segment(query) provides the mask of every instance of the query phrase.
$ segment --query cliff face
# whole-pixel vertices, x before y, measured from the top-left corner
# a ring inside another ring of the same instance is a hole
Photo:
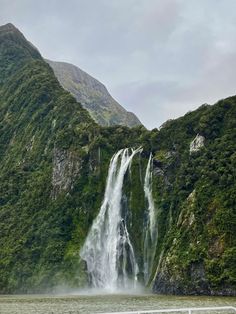
[[[236,97],[225,99],[212,106],[203,106],[179,119],[167,122],[161,130],[148,131],[141,126],[130,129],[123,126],[101,127],[92,120],[86,110],[67,92],[62,89],[48,64],[42,58],[39,53],[13,25],[0,27],[0,192],[0,292],[45,292],[59,285],[76,288],[86,284],[86,267],[79,257],[79,251],[98,212],[103,197],[107,172],[111,156],[123,147],[143,147],[142,154],[134,158],[131,169],[126,175],[123,190],[122,206],[127,213],[128,227],[139,268],[139,279],[143,279],[143,240],[147,206],[143,189],[145,172],[150,152],[153,156],[153,195],[155,204],[158,234],[155,256],[149,285],[157,293],[191,294],[235,294],[235,273],[236,183]],[[204,139],[199,146],[198,138]],[[195,142],[195,149],[189,150]]]
[[[141,125],[141,123],[137,117],[131,112],[127,112],[124,108],[113,99],[109,93],[104,85],[97,80],[86,73],[74,65],[63,62],[58,62],[47,60],[46,61],[52,68],[61,85],[68,91],[82,104],[84,108],[88,110],[92,118],[99,124],[103,126],[118,125],[122,125],[130,127]]]
[[[48,280],[54,276],[58,269],[58,265],[62,263],[66,248],[65,244],[71,236],[69,230],[72,223],[68,208],[60,207],[59,195],[69,193],[74,183],[74,178],[80,178],[80,168],[83,164],[81,160],[92,129],[97,127],[85,109],[81,107],[70,94],[62,89],[49,66],[44,61],[38,52],[13,25],[7,25],[0,28],[0,77],[1,81],[0,90],[0,130],[0,176],[1,186],[0,207],[1,222],[0,283],[0,292],[21,290],[26,291],[30,288],[47,285]],[[71,148],[72,146],[77,147],[75,151]],[[73,133],[78,131],[78,136]]]
[[[175,151],[174,155],[167,154],[165,150],[157,150],[156,157],[157,166],[162,170],[161,176],[157,174],[163,183],[162,191],[156,189],[156,200],[159,200],[159,209],[167,211],[169,225],[165,232],[164,240],[157,249],[160,253],[156,261],[159,266],[155,271],[153,282],[153,291],[160,293],[185,294],[216,294],[235,295],[235,271],[234,266],[236,255],[234,233],[236,224],[235,197],[235,163],[234,159],[236,146],[234,138],[236,122],[235,118],[236,104],[236,98],[232,97],[219,102],[213,106],[204,106],[193,112],[166,125],[159,134],[172,141],[168,151]],[[196,138],[204,139],[195,151],[190,149]]]

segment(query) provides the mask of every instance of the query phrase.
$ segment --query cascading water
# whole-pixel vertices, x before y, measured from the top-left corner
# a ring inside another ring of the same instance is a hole
[[[144,244],[144,280],[147,285],[151,273],[153,261],[155,255],[155,251],[157,239],[157,226],[155,208],[154,202],[152,194],[152,160],[153,162],[152,154],[150,154],[146,170],[144,185],[144,191],[148,206],[146,223],[145,227]]]
[[[122,288],[130,288],[130,285],[134,287],[137,280],[138,267],[135,258],[133,247],[130,240],[125,220],[121,213],[122,188],[125,174],[128,168],[131,164],[133,157],[143,149],[139,148],[131,151],[127,148],[119,151],[112,157],[109,168],[104,198],[98,215],[94,221],[90,231],[81,250],[80,255],[87,265],[87,270],[93,287],[98,288],[103,288],[107,290],[112,291]]]

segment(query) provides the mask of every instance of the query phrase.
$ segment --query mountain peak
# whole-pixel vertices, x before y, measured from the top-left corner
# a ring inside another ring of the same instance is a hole
[[[7,24],[0,26],[0,53],[1,57],[0,70],[0,84],[11,74],[21,66],[30,60],[34,59],[38,59],[43,60],[39,52],[24,36],[12,23],[7,23]]]
[[[1,33],[6,32],[17,32],[22,33],[11,23],[6,23],[8,24],[2,25],[0,27],[0,31]]]
[[[28,43],[28,42],[21,31],[11,23],[6,23],[8,24],[2,25],[0,27],[0,36],[3,38],[11,38],[11,40],[19,40],[19,39],[24,41]]]

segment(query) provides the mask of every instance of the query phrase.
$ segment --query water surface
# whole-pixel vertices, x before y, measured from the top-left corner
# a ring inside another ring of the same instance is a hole
[[[62,295],[6,295],[0,296],[0,313],[3,314],[90,314],[108,312],[135,310],[151,310],[169,308],[197,307],[210,306],[236,306],[236,297],[183,297],[156,295],[144,294],[142,295]],[[227,310],[221,313],[230,314],[235,312]],[[214,314],[219,313],[220,312],[208,312]],[[204,312],[196,312],[200,314]]]

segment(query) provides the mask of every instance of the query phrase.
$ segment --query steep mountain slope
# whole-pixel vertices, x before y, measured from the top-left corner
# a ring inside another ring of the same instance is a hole
[[[236,133],[236,96],[220,101],[215,106],[203,106],[179,119],[170,122],[159,132],[159,139],[160,143],[155,155],[156,169],[156,180],[162,180],[162,189],[158,191],[158,182],[155,190],[157,203],[161,212],[168,210],[168,217],[169,227],[163,239],[162,244],[157,244],[158,256],[156,262],[157,267],[154,277],[154,291],[161,293],[188,294],[230,294],[235,295],[236,279],[235,263],[236,259],[236,241],[234,236],[236,228],[236,166],[235,161],[236,143],[235,139]]]
[[[33,286],[32,280],[37,280],[34,274],[41,273],[41,287],[43,281],[47,282],[47,278],[52,276],[59,261],[63,259],[65,247],[65,242],[69,235],[64,225],[69,218],[65,216],[65,209],[56,207],[49,202],[62,190],[69,190],[73,182],[72,178],[82,171],[80,161],[89,140],[89,133],[90,125],[96,127],[86,110],[81,107],[70,94],[62,89],[55,77],[51,68],[43,60],[37,50],[28,43],[20,32],[11,24],[0,27],[0,53],[1,57],[0,68],[1,83],[0,88],[0,130],[0,174],[1,196],[0,200],[1,208],[0,228],[1,254],[0,291],[17,290],[22,284],[27,291],[27,286]],[[69,179],[57,172],[57,168],[53,170],[53,162],[60,165],[65,162],[72,173]],[[66,150],[73,142],[77,149],[68,153]],[[78,137],[73,133],[78,131]],[[70,162],[73,154],[74,160]],[[68,220],[68,225],[72,224]],[[67,207],[66,212],[70,211]]]
[[[203,106],[179,119],[168,122],[159,130],[148,131],[141,126],[131,129],[123,126],[101,127],[92,120],[86,110],[67,92],[60,86],[52,70],[36,50],[14,26],[10,24],[0,27],[0,216],[0,292],[46,292],[59,286],[75,288],[87,284],[88,278],[85,264],[80,258],[79,253],[102,201],[109,164],[112,155],[124,147],[143,147],[143,152],[134,158],[130,169],[125,176],[123,188],[122,206],[139,269],[138,279],[143,282],[144,272],[144,253],[143,244],[147,207],[143,186],[150,152],[153,156],[153,194],[156,212],[158,238],[149,286],[156,292],[179,294],[224,294],[235,295],[236,287],[235,259],[236,255],[235,231],[236,227],[236,97],[225,99],[212,106]]]
[[[141,123],[137,117],[131,112],[128,112],[112,98],[104,85],[74,65],[63,62],[58,62],[47,60],[46,61],[52,68],[61,85],[74,96],[77,100],[79,102],[88,110],[90,114],[97,123],[104,126],[117,125],[124,125],[130,127],[141,125]]]

